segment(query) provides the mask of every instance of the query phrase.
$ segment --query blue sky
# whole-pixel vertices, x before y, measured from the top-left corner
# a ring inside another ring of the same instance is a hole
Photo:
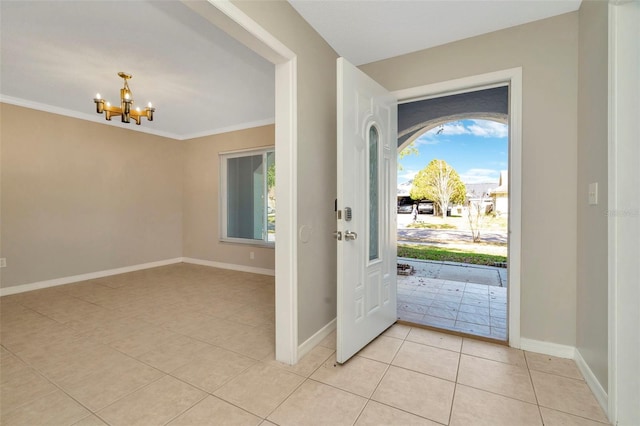
[[[443,159],[456,170],[464,183],[471,183],[498,182],[500,170],[507,170],[508,164],[508,125],[486,120],[461,120],[447,123],[437,127],[425,133],[416,140],[415,144],[419,151],[419,155],[409,155],[398,161],[404,169],[398,171],[398,184],[410,180],[433,159]]]

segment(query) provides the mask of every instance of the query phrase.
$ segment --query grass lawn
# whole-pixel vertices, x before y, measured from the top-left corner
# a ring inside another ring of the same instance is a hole
[[[449,229],[468,230],[470,229],[469,221],[466,215],[454,215],[447,217],[444,220],[442,217],[425,214],[419,214],[418,219],[416,223],[406,223],[407,228]],[[508,223],[508,218],[505,216],[486,215],[482,217],[481,230],[484,231],[507,231]]]
[[[441,223],[433,223],[415,222],[417,223],[412,223],[407,225],[407,228],[428,229],[458,229],[458,226],[454,225],[455,224]]]
[[[454,249],[450,248],[446,249],[425,245],[415,245],[399,244],[397,247],[397,253],[398,257],[403,257],[415,259],[425,260],[446,261],[482,265],[495,266],[495,263],[505,263],[508,257],[504,256],[470,252],[459,249]]]

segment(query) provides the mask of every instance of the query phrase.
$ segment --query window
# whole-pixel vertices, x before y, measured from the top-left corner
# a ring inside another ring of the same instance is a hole
[[[274,148],[264,148],[253,150],[220,154],[221,168],[221,198],[220,202],[221,210],[221,237],[222,241],[268,245],[272,246],[275,242],[275,153]]]
[[[379,173],[378,158],[379,156],[378,131],[375,126],[371,126],[369,130],[369,180],[368,184],[369,190],[369,261],[378,259],[379,255],[379,202],[378,198],[379,190]]]

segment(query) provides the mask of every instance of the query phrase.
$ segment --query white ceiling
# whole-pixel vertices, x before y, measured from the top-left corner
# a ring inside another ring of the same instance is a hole
[[[57,112],[105,123],[104,117],[96,114],[93,99],[97,92],[113,103],[117,103],[122,82],[116,73],[123,71],[133,75],[130,85],[137,105],[144,106],[150,100],[156,108],[154,121],[137,126],[112,120],[115,125],[181,139],[274,122],[274,66],[225,34],[179,1],[99,1],[46,1],[2,0],[0,4],[0,99],[6,102]],[[417,0],[413,1],[393,0],[376,1],[354,0],[288,0],[292,5],[327,41],[337,53],[357,65],[379,60],[575,10],[580,6],[580,0]]]
[[[337,53],[356,65],[360,65],[432,47],[577,10],[582,0],[355,0],[340,1],[334,0],[288,0],[299,14],[326,40]]]
[[[275,67],[230,37],[178,1],[15,1],[1,0],[0,5],[1,33],[1,65],[0,92],[5,101],[34,107],[64,112],[83,118],[105,122],[104,116],[96,114],[93,99],[97,92],[113,104],[118,104],[122,80],[116,73],[123,71],[134,75],[129,82],[136,104],[143,107],[151,101],[156,108],[153,122],[143,121],[141,125],[121,124],[118,117],[111,121],[117,125],[181,139],[274,121]]]

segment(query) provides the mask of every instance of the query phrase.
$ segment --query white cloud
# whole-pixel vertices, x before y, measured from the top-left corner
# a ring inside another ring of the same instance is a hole
[[[469,134],[471,133],[462,123],[458,122],[451,122],[444,125],[436,129],[441,130],[440,134],[449,135],[456,135]]]
[[[493,182],[497,183],[499,181],[500,171],[498,170],[491,169],[473,168],[475,169],[470,169],[465,172],[460,174],[460,177],[463,182],[467,184],[480,183],[486,183]]]
[[[428,136],[434,137],[438,135],[451,135],[472,134],[460,121],[455,121],[433,128],[424,134]]]
[[[417,140],[417,144],[436,144],[441,140],[437,136],[444,135],[470,135],[487,138],[489,137],[500,138],[504,138],[508,137],[508,125],[488,120],[469,120],[472,124],[465,126],[462,121],[453,121],[440,126],[435,127],[424,134]]]
[[[409,181],[414,179],[418,172],[419,171],[413,170],[402,170],[398,175],[398,181],[400,182]]]
[[[469,132],[475,136],[486,137],[504,138],[508,137],[508,125],[492,121],[484,120],[470,120],[474,123],[466,128]]]
[[[433,131],[429,131],[422,135],[417,139],[415,140],[415,144],[416,146],[427,145],[435,145],[440,143],[440,140],[431,132]]]
[[[470,130],[464,126],[462,122],[458,121],[452,122],[433,128],[422,135],[416,140],[416,145],[434,145],[444,141],[440,136],[472,134]]]

